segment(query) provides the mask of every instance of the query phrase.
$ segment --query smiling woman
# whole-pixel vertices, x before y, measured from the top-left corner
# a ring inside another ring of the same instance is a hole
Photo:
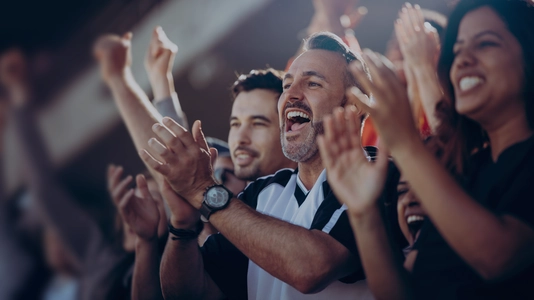
[[[373,76],[373,81],[368,80],[360,66],[355,66],[353,73],[366,89],[373,93],[375,101],[371,102],[357,88],[352,91],[363,108],[371,114],[384,146],[388,149],[403,176],[419,199],[427,215],[407,261],[413,262],[413,271],[409,275],[391,251],[376,200],[381,192],[380,186],[368,182],[369,177],[384,182],[386,167],[384,153],[373,165],[364,160],[358,140],[344,133],[352,130],[357,137],[354,112],[335,112],[333,119],[325,118],[325,137],[320,143],[334,191],[348,208],[369,285],[377,298],[391,299],[404,298],[431,299],[532,299],[531,286],[534,275],[534,191],[531,186],[534,181],[534,68],[534,8],[531,1],[515,0],[462,0],[450,16],[438,69],[445,96],[440,105],[441,124],[431,142],[436,147],[428,151],[414,125],[406,92],[383,56],[366,50],[364,55]],[[409,215],[407,222],[419,219]]]

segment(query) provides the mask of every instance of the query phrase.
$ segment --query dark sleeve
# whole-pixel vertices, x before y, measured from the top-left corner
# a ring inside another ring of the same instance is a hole
[[[35,197],[38,205],[44,213],[45,220],[56,229],[62,240],[80,263],[85,261],[89,252],[104,243],[104,239],[96,222],[88,216],[83,209],[79,207],[57,180],[42,137],[38,131],[35,118],[28,108],[15,108],[12,113],[23,163],[25,168],[28,188]]]
[[[164,117],[169,117],[185,128],[189,130],[187,119],[184,113],[180,110],[182,112],[181,117],[178,113],[175,106],[173,97],[172,96],[162,100],[154,101],[153,104],[157,111]],[[178,99],[175,100],[178,101]]]
[[[201,249],[204,263],[204,267],[212,279],[217,285],[228,299],[247,299],[247,284],[248,258],[226,239],[222,234],[218,233],[210,236],[206,241]]]
[[[534,181],[534,163],[530,163],[529,165],[525,166],[517,176],[509,187],[508,191],[504,195],[496,211],[501,214],[509,214],[514,216],[526,223],[534,230],[534,189],[533,185]]]
[[[353,255],[358,265],[354,273],[344,278],[340,279],[341,282],[348,283],[352,283],[366,278],[361,266],[360,259],[356,244],[355,238],[348,217],[345,206],[342,206],[331,191],[326,181],[323,185],[323,189],[326,195],[325,199],[320,206],[317,211],[311,226],[310,229],[314,229],[323,231],[331,236],[347,248]]]

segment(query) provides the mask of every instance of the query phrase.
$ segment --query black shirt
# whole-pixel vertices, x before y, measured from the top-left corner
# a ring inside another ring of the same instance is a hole
[[[414,248],[418,249],[418,253],[413,270],[413,280],[416,295],[418,299],[534,299],[534,293],[530,290],[534,283],[534,263],[526,267],[526,269],[510,278],[493,282],[486,282],[465,262],[449,246],[431,222],[427,220],[423,226],[419,237]],[[516,144],[506,149],[498,158],[497,162],[493,163],[489,149],[482,151],[474,156],[474,167],[465,184],[465,188],[473,198],[497,215],[512,215],[534,228],[534,136],[527,140]]]

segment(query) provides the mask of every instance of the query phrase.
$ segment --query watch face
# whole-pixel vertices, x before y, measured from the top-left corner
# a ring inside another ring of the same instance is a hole
[[[206,194],[205,200],[207,205],[214,208],[219,208],[224,206],[228,201],[229,195],[227,191],[222,187],[218,186],[214,186],[207,191]]]

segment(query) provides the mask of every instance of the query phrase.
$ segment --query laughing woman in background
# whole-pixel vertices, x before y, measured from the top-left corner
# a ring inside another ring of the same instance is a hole
[[[534,8],[531,1],[509,0],[462,0],[450,16],[438,68],[445,97],[438,107],[441,122],[433,141],[439,147],[438,160],[421,141],[412,118],[406,92],[389,67],[390,63],[379,55],[366,50],[365,56],[374,82],[369,81],[358,66],[354,66],[353,73],[366,89],[374,94],[375,100],[370,102],[360,91],[354,90],[348,95],[359,100],[359,107],[371,114],[381,139],[423,206],[428,216],[411,253],[414,257],[413,272],[408,273],[390,246],[376,200],[383,187],[375,183],[385,179],[387,156],[383,150],[375,164],[369,163],[363,156],[359,141],[356,109],[335,112],[333,117],[325,119],[325,136],[320,140],[321,150],[333,189],[340,200],[347,205],[369,286],[377,298],[458,299],[533,299],[534,262],[534,103]]]

